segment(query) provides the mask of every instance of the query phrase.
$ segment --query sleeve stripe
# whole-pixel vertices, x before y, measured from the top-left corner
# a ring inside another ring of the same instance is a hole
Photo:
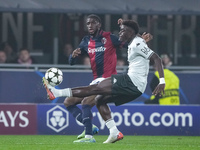
[[[148,59],[150,59],[150,57],[154,54],[153,50],[152,52],[149,56]]]

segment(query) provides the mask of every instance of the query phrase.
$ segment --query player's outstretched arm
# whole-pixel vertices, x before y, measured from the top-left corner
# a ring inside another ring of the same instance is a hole
[[[164,91],[165,87],[165,83],[161,84],[160,82],[156,87],[152,93],[152,94],[156,96],[157,95],[159,94],[160,97],[163,93],[163,96],[165,94]]]
[[[150,60],[154,62],[155,67],[159,74],[160,82],[156,87],[152,93],[152,94],[157,95],[159,94],[161,96],[163,93],[164,95],[165,83],[164,76],[164,72],[163,68],[162,61],[159,56],[155,53],[151,56]]]
[[[72,57],[74,58],[81,54],[81,52],[80,48],[75,49],[72,53]]]
[[[149,33],[144,32],[141,36],[146,42],[146,43],[152,40],[153,39],[153,35],[152,35]]]
[[[68,61],[70,65],[72,65],[76,64],[76,57],[81,54],[81,52],[80,48],[76,48],[78,49],[75,49],[69,57]]]
[[[121,26],[123,22],[123,19],[121,18],[119,19],[118,20],[118,24]]]

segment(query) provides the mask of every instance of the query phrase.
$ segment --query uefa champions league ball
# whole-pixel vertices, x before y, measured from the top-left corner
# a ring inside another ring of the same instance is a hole
[[[56,86],[60,84],[63,80],[63,74],[61,70],[57,68],[51,68],[47,70],[45,74],[45,78],[51,86]]]

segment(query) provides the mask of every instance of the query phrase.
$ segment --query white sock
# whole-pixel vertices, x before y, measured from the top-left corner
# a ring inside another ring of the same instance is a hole
[[[53,87],[54,88],[50,88],[53,93],[55,97],[72,97],[72,93],[71,88],[59,89],[57,89]]]
[[[91,135],[85,135],[85,138],[93,138],[93,136]]]
[[[110,135],[118,135],[119,134],[119,130],[117,128],[114,120],[112,119],[110,119],[106,121],[106,125],[110,132]]]

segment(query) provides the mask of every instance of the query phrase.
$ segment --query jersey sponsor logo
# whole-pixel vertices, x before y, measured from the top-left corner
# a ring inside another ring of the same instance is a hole
[[[90,53],[94,54],[96,52],[103,52],[107,49],[105,47],[101,46],[102,47],[92,48],[88,48],[88,53]]]
[[[107,40],[105,37],[103,38],[102,38],[101,42],[104,44],[106,44]]]
[[[142,48],[141,50],[144,54],[148,55],[148,54],[150,51],[150,49],[146,47]]]

